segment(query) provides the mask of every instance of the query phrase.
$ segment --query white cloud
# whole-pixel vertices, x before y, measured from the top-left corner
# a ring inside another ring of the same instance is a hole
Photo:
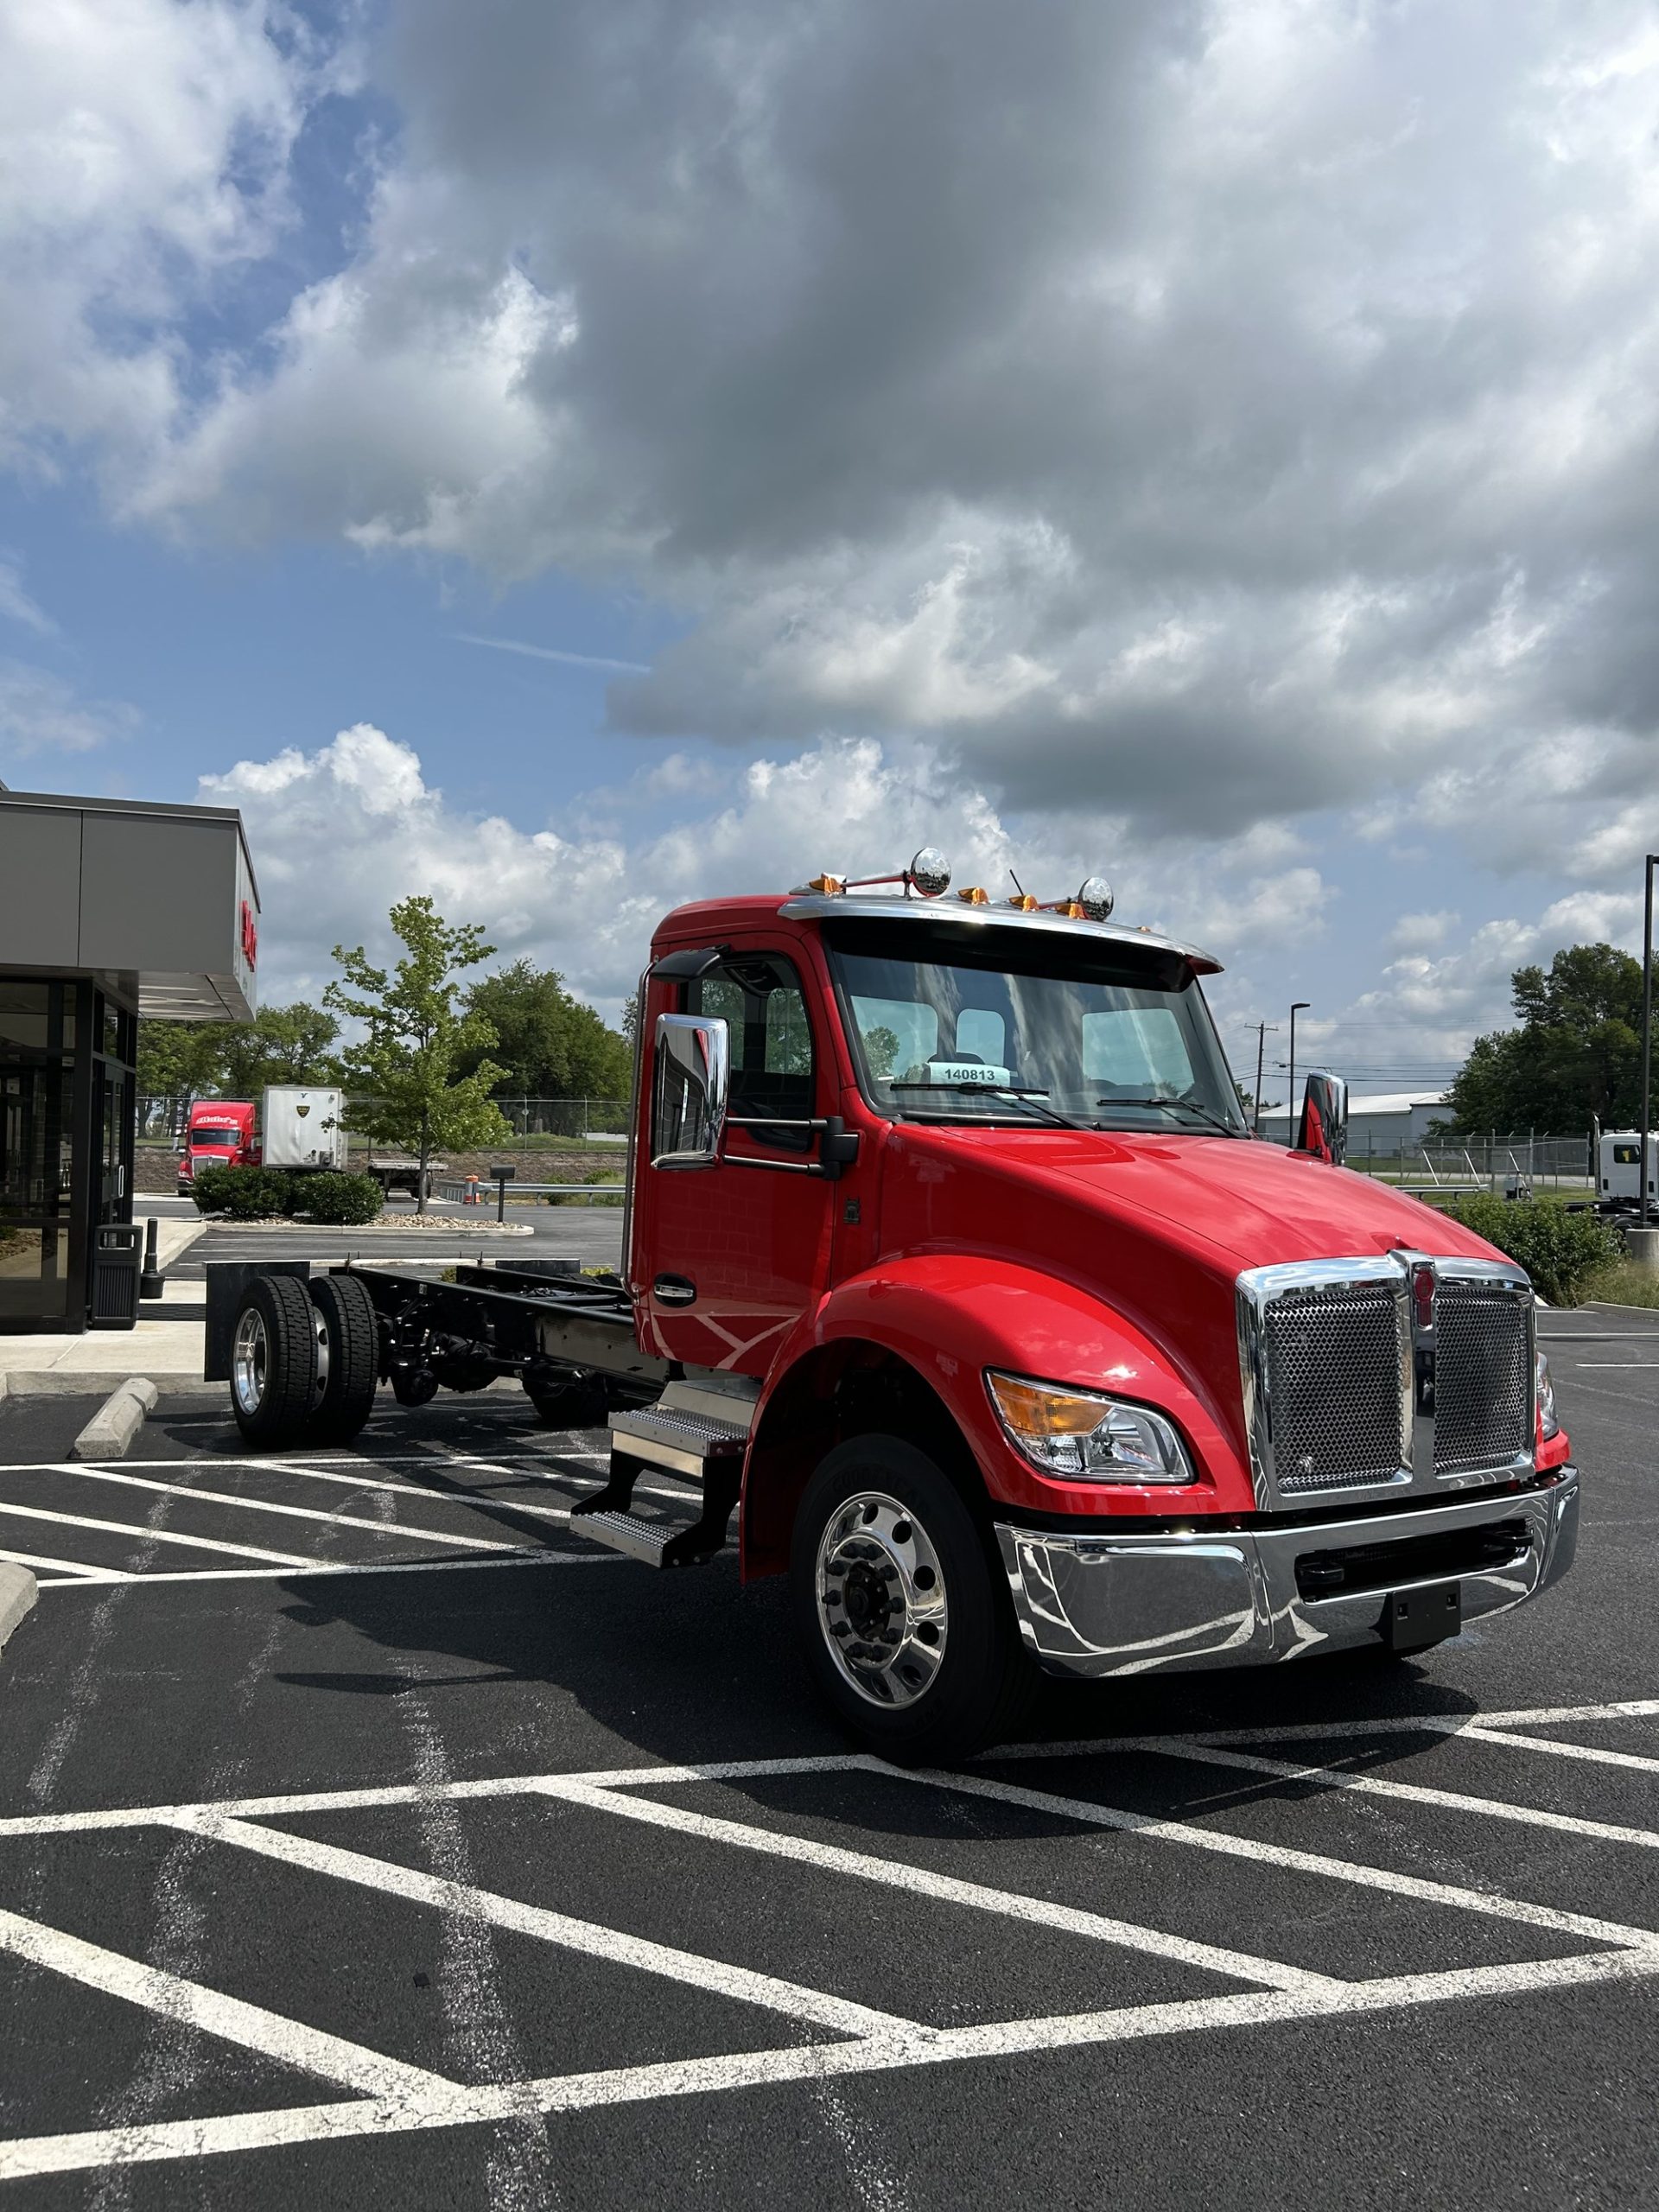
[[[56,634],[58,626],[35,601],[24,586],[22,563],[14,556],[0,553],[0,619],[9,620],[45,638]]]
[[[0,659],[0,764],[45,751],[87,752],[136,729],[139,720],[136,709],[122,702],[86,702],[64,680],[48,670],[16,661]]]
[[[668,909],[695,898],[787,888],[820,871],[874,874],[901,865],[923,842],[940,843],[953,861],[957,885],[981,882],[1000,897],[1012,889],[1011,867],[1043,897],[1069,890],[1118,845],[1119,824],[1085,816],[1065,826],[1007,818],[933,747],[884,747],[873,741],[832,741],[791,757],[710,770],[672,759],[620,786],[594,791],[549,827],[532,832],[459,810],[426,781],[416,753],[377,728],[359,723],[311,754],[294,749],[201,779],[202,801],[242,809],[263,890],[266,989],[283,995],[320,988],[335,942],[385,944],[385,917],[393,901],[415,891],[429,893],[450,918],[480,921],[505,959],[524,954],[563,969],[573,984],[613,1013],[637,978],[655,924]],[[1219,952],[1269,945],[1312,927],[1329,895],[1316,870],[1241,839],[1236,847],[1166,849],[1117,872],[1121,914],[1200,939]],[[677,817],[666,829],[646,824],[666,802]]]

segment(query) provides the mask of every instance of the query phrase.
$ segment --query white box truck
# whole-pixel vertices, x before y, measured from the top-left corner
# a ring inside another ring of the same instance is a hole
[[[344,1170],[346,1166],[346,1140],[344,1124],[344,1094],[340,1089],[276,1085],[264,1090],[262,1109],[263,1164],[270,1167],[302,1170]]]

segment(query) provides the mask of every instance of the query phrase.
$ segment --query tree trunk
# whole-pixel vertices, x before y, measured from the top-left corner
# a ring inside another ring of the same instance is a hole
[[[428,1209],[428,1164],[430,1151],[429,1124],[424,1115],[422,1119],[417,1170],[416,1204],[417,1217],[424,1219]]]

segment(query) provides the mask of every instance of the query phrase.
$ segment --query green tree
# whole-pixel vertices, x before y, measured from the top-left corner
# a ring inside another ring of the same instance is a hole
[[[219,1090],[224,1039],[230,1025],[218,1022],[192,1022],[146,1018],[139,1022],[137,1087],[141,1095],[151,1097],[184,1098]]]
[[[269,1085],[311,1084],[333,1081],[338,1072],[333,1052],[340,1026],[332,1013],[302,1001],[260,1007],[251,1021],[223,1028],[219,1088],[224,1096],[253,1099]]]
[[[539,970],[522,957],[507,968],[474,981],[467,994],[467,1009],[481,1016],[494,1033],[488,1056],[501,1070],[493,1087],[499,1096],[626,1098],[631,1084],[631,1044],[607,1027],[593,1007],[570,995],[556,970]],[[457,1062],[467,1072],[485,1058],[485,1047],[474,1047]]]
[[[1605,1126],[1632,1125],[1639,1115],[1641,963],[1611,944],[1602,943],[1557,950],[1548,969],[1534,964],[1513,971],[1512,998],[1520,1027],[1478,1037],[1446,1096],[1452,1120],[1461,1132],[1579,1131],[1594,1116]]]
[[[143,1020],[139,1026],[137,1089],[144,1096],[181,1097],[209,1095],[254,1100],[268,1084],[332,1082],[337,1071],[330,1052],[339,1034],[339,1023],[330,1013],[303,1001],[264,1007],[246,1023]]]
[[[350,1086],[375,1102],[359,1116],[368,1136],[410,1151],[418,1160],[417,1207],[425,1214],[428,1166],[438,1148],[469,1148],[502,1141],[512,1134],[488,1093],[504,1071],[486,1056],[496,1035],[483,1013],[458,1005],[460,973],[493,956],[478,925],[451,925],[438,915],[430,897],[414,896],[392,906],[388,919],[405,952],[391,971],[372,965],[363,949],[334,948],[343,977],[329,983],[323,995],[326,1006],[363,1027],[364,1035],[341,1055],[342,1073]],[[472,1065],[462,1073],[463,1055]]]

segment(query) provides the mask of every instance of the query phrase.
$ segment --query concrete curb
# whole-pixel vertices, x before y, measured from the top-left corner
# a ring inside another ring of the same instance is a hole
[[[87,1396],[108,1390],[114,1382],[124,1380],[114,1370],[60,1369],[0,1371],[0,1398],[38,1396]],[[176,1375],[158,1371],[154,1379],[160,1395],[170,1397],[203,1397],[223,1401],[226,1390],[223,1383],[207,1383],[196,1371],[188,1375]]]
[[[73,1459],[99,1460],[124,1458],[145,1417],[156,1403],[159,1394],[155,1382],[143,1376],[130,1376],[121,1382],[77,1436],[67,1455]]]
[[[8,1563],[0,1563],[0,1649],[3,1647],[12,1634],[37,1603],[36,1577],[27,1569]]]

